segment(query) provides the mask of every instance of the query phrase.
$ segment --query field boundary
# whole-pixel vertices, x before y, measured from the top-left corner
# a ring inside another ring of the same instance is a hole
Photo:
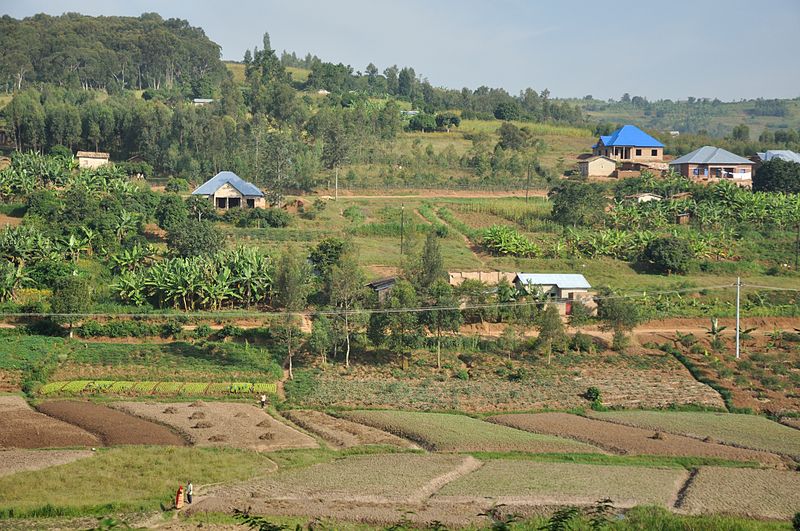
[[[678,491],[675,499],[673,504],[672,502],[672,507],[677,510],[680,510],[684,504],[687,493],[692,484],[695,480],[699,473],[699,467],[690,470],[688,476],[685,480],[682,486]]]
[[[45,397],[62,396],[95,396],[99,395],[126,396],[183,396],[187,397],[204,396],[235,396],[257,394],[278,395],[277,383],[241,382],[190,382],[156,381],[100,380],[69,380],[46,383],[38,389],[37,394]]]

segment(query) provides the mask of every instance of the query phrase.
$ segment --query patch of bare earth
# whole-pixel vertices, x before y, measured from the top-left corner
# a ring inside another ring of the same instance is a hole
[[[800,418],[795,418],[785,417],[780,419],[780,422],[783,424],[800,430]]]
[[[11,370],[0,370],[0,393],[9,392],[15,392],[20,390],[21,371]]]
[[[729,514],[748,517],[789,520],[800,509],[800,474],[794,471],[739,469],[716,467],[702,467],[697,474],[690,482],[677,506],[679,511],[694,514]]]
[[[756,462],[776,466],[781,464],[780,456],[770,453],[738,448],[678,435],[659,432],[596,420],[565,413],[540,413],[538,414],[511,414],[494,416],[486,419],[492,422],[531,432],[570,438],[595,445],[612,452],[625,455],[694,456]]]
[[[46,402],[36,406],[38,410],[50,416],[78,426],[98,436],[104,445],[161,445],[182,446],[187,444],[186,440],[177,433],[163,425],[117,410],[101,405],[86,401],[63,401]]]
[[[288,419],[305,429],[319,436],[334,447],[341,448],[348,448],[363,445],[388,445],[412,449],[420,449],[417,445],[407,440],[382,430],[343,419],[334,417],[321,412],[310,410],[295,410],[283,413]]]
[[[274,419],[263,410],[249,404],[218,402],[197,402],[192,403],[124,402],[115,403],[111,406],[133,415],[158,422],[174,428],[193,444],[199,446],[221,446],[242,448],[260,451],[271,451],[298,448],[318,448],[316,441],[311,437]]]
[[[95,436],[82,429],[33,410],[22,397],[13,395],[0,396],[0,448],[46,448],[80,446],[100,446],[100,440]]]
[[[272,476],[210,491],[204,498],[190,508],[189,512],[231,512],[234,508],[250,507],[253,514],[322,517],[338,520],[377,523],[395,523],[406,515],[413,521],[422,523],[437,520],[454,526],[486,521],[478,515],[487,509],[484,504],[471,502],[460,504],[432,502],[430,497],[446,484],[472,472],[481,466],[481,462],[469,456],[402,454],[383,454],[379,455],[347,457],[301,469],[289,469]]]
[[[10,475],[19,472],[37,470],[68,463],[80,459],[90,457],[95,454],[89,450],[42,450],[20,449],[2,449],[0,452],[0,476]]]

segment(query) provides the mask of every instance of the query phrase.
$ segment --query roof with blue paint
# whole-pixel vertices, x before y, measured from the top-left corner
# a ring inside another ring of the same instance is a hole
[[[229,184],[245,196],[251,196],[264,197],[263,192],[253,184],[241,178],[233,172],[227,171],[222,171],[204,183],[191,193],[194,195],[212,195],[224,185]]]
[[[663,144],[634,125],[626,125],[614,131],[611,135],[604,136],[600,136],[600,140],[604,146],[611,147],[615,146],[638,147],[664,147]]]
[[[518,273],[514,281],[518,281],[524,285],[554,285],[561,289],[590,289],[591,286],[582,274],[552,274],[548,273],[542,274],[536,274]]]
[[[724,164],[741,165],[746,164],[753,165],[752,161],[737,155],[721,148],[710,146],[703,146],[688,154],[673,160],[669,163],[671,166],[685,164]]]

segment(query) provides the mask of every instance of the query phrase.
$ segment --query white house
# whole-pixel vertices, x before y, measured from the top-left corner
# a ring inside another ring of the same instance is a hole
[[[572,311],[572,303],[577,301],[589,307],[591,311],[596,311],[596,306],[589,292],[591,286],[582,274],[552,274],[548,273],[542,274],[516,273],[513,283],[520,291],[532,294],[540,294],[556,306],[562,315],[570,315]]]

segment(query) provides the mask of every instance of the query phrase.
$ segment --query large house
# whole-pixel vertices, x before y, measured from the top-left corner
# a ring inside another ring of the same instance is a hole
[[[192,195],[205,197],[212,201],[216,209],[245,208],[266,208],[265,196],[259,188],[230,171],[222,171],[193,191]]]
[[[748,187],[752,185],[752,176],[754,163],[750,160],[732,153],[721,148],[710,146],[704,146],[692,152],[670,162],[670,167],[685,177],[698,181],[717,181],[727,179],[741,186]]]
[[[660,142],[637,127],[632,125],[625,125],[609,135],[600,136],[596,144],[592,146],[594,156],[604,156],[616,161],[625,162],[659,162],[663,160],[664,145]]]
[[[791,162],[800,163],[800,154],[790,150],[769,150],[765,152],[757,152],[755,157],[751,159],[758,164],[769,161],[774,159],[778,159]]]

